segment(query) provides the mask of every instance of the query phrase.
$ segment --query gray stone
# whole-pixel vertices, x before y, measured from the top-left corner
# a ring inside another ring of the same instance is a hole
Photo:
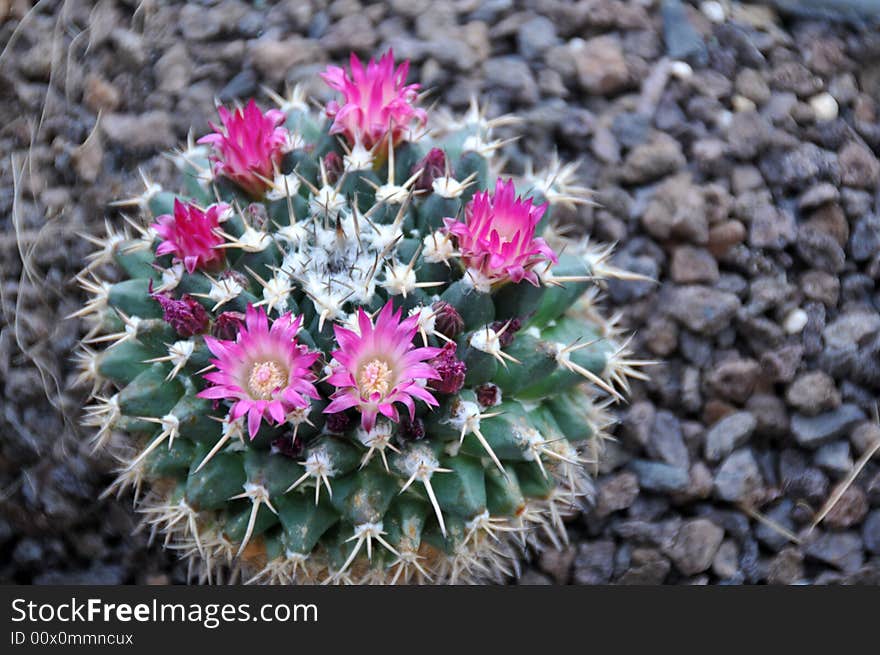
[[[672,413],[664,410],[657,412],[646,448],[649,454],[655,459],[660,460],[677,468],[686,469],[690,466],[688,451],[683,439],[680,423],[677,417]]]
[[[644,460],[634,460],[629,465],[638,477],[640,487],[645,490],[660,493],[683,492],[689,487],[690,479],[688,470],[663,463]]]
[[[703,66],[708,60],[708,52],[705,44],[700,34],[691,23],[684,6],[680,0],[663,0],[661,7],[661,14],[663,21],[663,31],[667,52],[671,59],[684,60],[696,65]]]
[[[537,59],[547,50],[557,44],[559,40],[556,31],[555,24],[545,16],[535,16],[522,24],[517,31],[517,41],[520,53],[527,59]]]
[[[790,543],[789,537],[779,530],[764,522],[757,522],[755,528],[755,537],[766,547],[773,551],[779,551]],[[791,516],[794,503],[790,500],[784,499],[764,513],[765,517],[774,524],[792,533],[796,530]]]
[[[711,462],[717,462],[728,456],[731,452],[747,443],[757,425],[755,417],[747,411],[741,411],[728,415],[717,422],[706,432],[705,443],[705,458]]]
[[[707,376],[707,382],[710,388],[720,397],[740,404],[745,403],[752,394],[756,386],[761,373],[761,367],[755,360],[743,358],[724,361],[717,365]]]
[[[610,580],[614,567],[615,544],[613,540],[599,540],[579,544],[574,562],[574,568],[573,579],[576,584],[584,585],[607,584]]]
[[[600,480],[596,505],[596,512],[598,516],[603,517],[620,510],[626,509],[632,505],[639,492],[639,485],[637,476],[628,471]]]
[[[166,111],[154,110],[139,115],[114,113],[106,115],[101,122],[101,127],[110,142],[120,146],[126,150],[136,152],[161,150],[173,147],[177,141],[172,129],[170,116]]]
[[[676,288],[667,310],[673,317],[690,330],[704,335],[716,335],[729,325],[739,309],[741,304],[738,298],[733,294],[724,292],[708,287],[696,285],[689,285]]]
[[[607,34],[584,41],[577,40],[570,46],[573,51],[577,77],[582,89],[588,93],[599,95],[613,95],[626,89],[631,82],[629,71],[620,40],[616,35]]]
[[[861,409],[851,404],[844,404],[834,410],[814,416],[807,416],[796,413],[791,417],[791,426],[792,432],[799,445],[806,448],[815,449],[826,443],[846,434],[853,426],[863,420],[865,416]]]
[[[715,475],[715,493],[718,498],[726,501],[751,503],[759,499],[763,492],[763,480],[756,461],[751,450],[746,448],[734,452],[726,458]]]
[[[790,405],[805,415],[811,416],[838,407],[842,401],[833,379],[822,371],[811,371],[798,376],[786,390],[786,399]]]
[[[850,446],[848,441],[841,439],[821,446],[814,454],[814,460],[815,465],[836,476],[841,476],[846,474],[852,469],[853,461],[850,452]]]
[[[724,536],[724,530],[711,521],[704,519],[695,519],[683,523],[668,553],[676,567],[685,575],[694,575],[704,571],[710,567]]]
[[[626,183],[632,185],[648,183],[680,170],[686,165],[686,160],[678,141],[664,133],[659,133],[650,141],[634,148],[627,156],[620,171],[620,177]],[[708,236],[699,243],[705,243]]]
[[[830,532],[820,532],[812,542],[806,544],[804,551],[807,556],[830,565],[846,573],[854,573],[862,566],[863,560],[862,542],[858,534],[851,532],[836,533]]]
[[[862,539],[867,551],[875,555],[880,555],[880,510],[874,510],[868,516],[863,525],[862,532]]]
[[[849,248],[854,260],[859,261],[864,261],[876,256],[880,251],[880,216],[873,214],[868,214],[857,221],[850,240]]]
[[[841,174],[841,180],[844,185],[860,188],[875,189],[880,179],[880,162],[868,148],[852,140],[839,152],[839,159]]]
[[[683,284],[703,283],[712,284],[718,281],[719,277],[718,264],[707,249],[684,245],[675,249],[673,256],[670,270],[672,278],[676,283]]]
[[[803,578],[804,573],[803,566],[803,556],[797,548],[790,547],[782,550],[771,561],[768,566],[767,575],[767,580],[769,584],[778,585],[790,585],[800,582]]]
[[[842,493],[832,508],[824,518],[824,525],[829,528],[841,530],[859,525],[865,517],[869,508],[866,494],[859,486],[852,484]]]
[[[727,539],[722,542],[717,551],[712,563],[712,570],[717,576],[723,580],[732,579],[738,573],[739,549],[735,540]]]

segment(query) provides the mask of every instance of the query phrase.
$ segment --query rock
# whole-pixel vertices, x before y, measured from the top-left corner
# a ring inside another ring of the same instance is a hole
[[[527,63],[517,56],[492,57],[484,63],[484,75],[495,86],[503,90],[512,97],[524,104],[534,104],[539,98],[538,86]]]
[[[705,439],[705,458],[711,462],[718,462],[727,456],[736,449],[746,444],[757,426],[757,421],[749,412],[741,411],[729,415],[717,422],[707,431]]]
[[[638,477],[640,487],[645,490],[660,493],[668,493],[683,492],[688,488],[690,480],[688,470],[663,463],[644,460],[633,460],[629,465]]]
[[[841,402],[841,397],[835,386],[834,380],[823,371],[811,371],[798,376],[786,391],[786,398],[788,404],[807,416],[813,416],[824,411],[838,407]]]
[[[791,421],[791,430],[798,444],[805,448],[814,449],[839,437],[845,435],[856,424],[865,418],[864,414],[857,406],[850,404],[844,404],[833,410],[814,416],[806,416],[802,414],[793,414]]]
[[[112,113],[120,106],[121,100],[121,95],[118,89],[109,82],[102,78],[96,75],[90,75],[85,79],[83,94],[83,102],[92,112],[96,113],[101,112],[105,114]]]
[[[574,562],[573,580],[575,584],[584,585],[606,584],[610,581],[614,566],[615,545],[613,540],[598,540],[591,542],[579,544]]]
[[[827,347],[842,349],[855,345],[862,345],[864,341],[876,335],[880,329],[880,315],[874,312],[859,309],[854,311],[843,314],[836,320],[825,327],[823,335]]]
[[[850,242],[849,249],[853,259],[860,262],[870,259],[880,253],[880,216],[873,214],[868,214],[859,219],[855,225]]]
[[[684,168],[686,160],[678,141],[664,133],[658,133],[650,142],[639,145],[630,152],[626,158],[620,172],[621,181],[631,185],[644,184],[655,180]],[[706,243],[704,238],[700,243]]]
[[[803,556],[797,548],[790,547],[782,550],[773,559],[768,566],[767,579],[769,584],[780,585],[790,585],[795,584],[802,580],[804,575],[803,566]]]
[[[771,127],[767,120],[752,107],[744,107],[741,99],[738,103],[739,109],[731,118],[730,123],[727,127],[726,134],[731,154],[735,157],[742,160],[751,160],[763,151],[771,143]]]
[[[166,111],[154,110],[139,115],[112,113],[105,116],[101,122],[101,127],[110,142],[120,146],[126,150],[135,152],[150,151],[169,149],[175,145],[176,138],[172,131],[170,115]]]
[[[602,518],[614,512],[629,508],[638,495],[639,491],[638,477],[634,474],[629,472],[623,472],[600,481],[595,513]]]
[[[661,15],[663,22],[663,29],[664,39],[669,57],[676,60],[683,60],[695,65],[703,66],[708,60],[708,52],[702,38],[690,21],[684,6],[680,0],[663,0],[661,7]]]
[[[556,584],[562,585],[568,583],[572,566],[576,553],[574,547],[568,547],[562,550],[552,549],[546,549],[540,553],[539,564],[540,568],[551,576]]]
[[[812,227],[833,237],[841,247],[845,246],[849,238],[849,226],[842,208],[838,205],[829,203],[815,210],[804,224],[806,226]]]
[[[321,52],[319,46],[315,41],[295,35],[291,35],[283,41],[265,37],[249,42],[249,55],[255,69],[272,82],[278,82],[285,79],[290,69],[300,65],[320,60]]]
[[[729,252],[731,248],[743,242],[746,236],[746,229],[740,221],[734,220],[728,220],[712,226],[709,231],[708,249],[714,257],[721,258]]]
[[[651,126],[651,117],[644,114],[635,112],[621,112],[614,117],[611,128],[612,133],[617,141],[623,146],[627,148],[632,148],[645,142],[650,132]]]
[[[735,81],[735,88],[738,94],[752,101],[757,105],[761,105],[769,100],[771,93],[769,86],[760,73],[752,68],[745,68],[738,72]]]
[[[709,569],[724,537],[724,530],[707,519],[695,519],[683,523],[668,554],[677,568],[685,575],[694,575]]]
[[[755,502],[763,495],[763,480],[751,449],[745,448],[734,452],[725,459],[715,476],[715,494],[719,499],[734,502],[742,502],[748,504]]]
[[[621,585],[658,585],[663,583],[671,568],[670,561],[657,550],[646,548],[635,548],[632,552],[629,569],[615,582]]]
[[[856,452],[861,455],[875,446],[880,439],[880,425],[871,421],[867,421],[858,425],[851,433],[850,440]]]
[[[550,585],[554,583],[546,576],[536,571],[530,569],[517,579],[516,584],[523,586],[535,586]]]
[[[703,283],[714,284],[719,278],[719,274],[717,262],[707,250],[690,246],[680,246],[674,250],[671,266],[671,275],[674,282],[682,284]]]
[[[880,162],[868,148],[853,141],[846,144],[839,154],[839,160],[842,183],[849,186],[868,189],[875,189],[880,181]]]
[[[648,401],[637,401],[632,404],[627,411],[622,424],[622,431],[624,439],[627,444],[636,448],[643,448],[647,445],[654,425],[656,414],[656,410],[653,404]]]
[[[790,499],[784,499],[763,514],[770,523],[757,522],[755,528],[755,537],[762,544],[773,551],[780,551],[791,542],[789,538],[780,528],[791,533],[795,533],[795,526],[791,517],[794,504]]]
[[[840,197],[840,193],[836,186],[825,182],[813,185],[802,194],[798,201],[798,206],[802,211],[806,211],[817,208],[828,203],[836,203]]]
[[[846,489],[826,516],[823,522],[827,527],[843,530],[861,524],[869,510],[866,494],[859,486],[853,484]]]
[[[821,446],[815,453],[814,458],[814,463],[824,470],[839,477],[849,472],[853,466],[853,461],[850,455],[850,450],[849,443],[845,440],[838,440]]]
[[[746,404],[746,410],[756,419],[756,432],[763,435],[778,436],[786,433],[789,428],[789,418],[784,404],[775,394],[757,393],[751,396]]]
[[[801,277],[801,290],[808,299],[822,302],[825,306],[832,307],[837,305],[839,297],[840,283],[837,277],[824,271],[811,270],[804,273]]]
[[[746,402],[754,390],[761,372],[761,366],[753,359],[733,359],[721,363],[708,375],[707,380],[710,387],[721,397],[741,404]]]
[[[96,181],[101,172],[104,154],[100,132],[97,131],[92,134],[79,146],[74,151],[71,158],[74,170],[81,179],[90,184]]]
[[[557,44],[559,40],[557,34],[555,25],[548,17],[538,15],[523,23],[517,31],[517,41],[519,52],[527,59],[537,59],[547,50]]]
[[[660,460],[677,468],[686,469],[690,466],[690,462],[687,448],[684,443],[679,420],[673,413],[664,410],[657,412],[654,423],[646,448],[649,454],[655,459]]]
[[[793,215],[788,211],[769,204],[762,204],[754,211],[749,231],[749,245],[754,248],[761,248],[777,250],[783,249],[796,239],[797,231],[797,226]]]
[[[862,543],[858,535],[853,532],[834,533],[817,531],[817,537],[805,546],[804,551],[807,556],[832,566],[846,573],[854,573],[862,566],[863,560]]]
[[[820,92],[823,84],[821,79],[813,74],[804,66],[796,61],[786,61],[779,64],[770,72],[770,85],[783,91],[789,91],[805,98]]]
[[[862,534],[862,539],[867,551],[875,555],[880,555],[880,510],[874,510],[868,516],[863,525]]]
[[[802,225],[798,230],[797,234],[796,249],[798,254],[805,263],[811,267],[832,273],[840,273],[845,267],[845,254],[843,249],[834,237],[812,226]]]
[[[630,83],[630,74],[619,38],[615,35],[603,35],[585,41],[578,39],[572,41],[571,46],[574,56],[577,77],[582,89],[589,94],[602,95],[614,95],[626,89]]]
[[[342,16],[339,20],[332,22],[325,33],[320,38],[320,45],[322,50],[328,50],[332,52],[369,51],[376,45],[377,35],[369,16],[362,12],[357,12]],[[449,38],[450,41],[458,41],[458,39]],[[440,36],[435,34],[435,38]]]
[[[179,42],[170,47],[156,62],[154,70],[156,75],[159,89],[166,93],[178,93],[187,87],[190,81],[192,73],[192,63],[185,44]]]
[[[839,109],[838,104],[834,97],[827,92],[823,92],[814,96],[809,99],[809,104],[813,110],[817,121],[829,121],[837,118]]]
[[[813,184],[817,179],[828,179],[835,183],[839,176],[839,166],[835,152],[824,150],[811,142],[805,142],[789,150],[771,149],[760,159],[759,164],[762,174],[769,185],[774,186],[786,187],[797,190],[806,188]]]
[[[804,310],[797,308],[787,314],[783,321],[783,328],[786,334],[793,335],[801,333],[808,323],[809,318],[807,314]]]
[[[671,304],[667,306],[667,311],[683,325],[694,332],[707,335],[715,335],[728,326],[740,307],[740,301],[735,295],[700,285],[688,285],[675,288],[672,295]]]
[[[780,479],[781,485],[787,496],[795,500],[802,499],[811,504],[823,503],[827,498],[829,482],[827,477],[821,470],[807,465],[807,461],[800,451],[785,449],[780,455]]]
[[[728,539],[723,541],[718,550],[712,563],[712,570],[717,576],[723,580],[735,578],[739,570],[739,549],[735,541]]]
[[[217,94],[220,101],[226,103],[250,97],[255,94],[258,84],[256,73],[251,68],[246,68],[235,75]]]

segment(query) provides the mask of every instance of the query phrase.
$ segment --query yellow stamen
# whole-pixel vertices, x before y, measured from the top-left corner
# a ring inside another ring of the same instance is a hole
[[[380,396],[385,396],[389,389],[392,375],[392,371],[386,362],[378,358],[370,361],[365,365],[361,369],[358,379],[360,390],[363,396],[368,397],[377,392]]]
[[[288,372],[275,361],[266,361],[262,362],[256,362],[253,366],[248,381],[248,389],[253,398],[260,400],[271,400],[274,392],[278,389],[285,386],[288,380]]]

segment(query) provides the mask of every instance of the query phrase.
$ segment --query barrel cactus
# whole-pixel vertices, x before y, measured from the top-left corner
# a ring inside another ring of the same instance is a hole
[[[589,468],[600,452],[608,404],[622,398],[629,377],[640,375],[613,320],[604,319],[595,302],[603,278],[626,275],[609,264],[609,249],[564,236],[550,223],[555,207],[588,202],[588,191],[575,183],[576,167],[552,160],[546,170],[502,176],[497,129],[513,117],[488,118],[476,104],[464,116],[430,115],[420,107],[419,86],[406,83],[408,64],[396,66],[390,53],[365,65],[352,55],[349,69],[330,66],[322,77],[341,97],[322,109],[312,109],[299,88],[286,97],[270,94],[279,107],[264,112],[254,103],[220,110],[215,130],[172,154],[181,174],[181,189],[169,191],[148,180],[141,196],[120,202],[125,225],[108,227],[78,280],[91,297],[77,314],[88,327],[78,359],[93,396],[83,421],[93,427],[95,448],[106,448],[120,463],[110,494],[132,491],[145,525],[190,563],[192,574],[202,581],[404,583],[500,581],[517,573],[519,560],[535,548],[560,545],[567,535],[562,520],[593,494]]]

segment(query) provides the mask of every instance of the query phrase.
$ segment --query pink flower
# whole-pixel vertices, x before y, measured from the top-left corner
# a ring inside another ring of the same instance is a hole
[[[339,349],[331,353],[337,367],[326,381],[338,388],[331,397],[331,402],[324,411],[331,414],[355,407],[361,412],[362,427],[369,432],[374,426],[379,413],[397,423],[400,419],[394,403],[402,403],[408,410],[410,418],[414,418],[415,406],[414,399],[420,399],[430,406],[437,406],[438,402],[424,386],[426,381],[441,379],[433,365],[425,362],[440,354],[441,349],[431,347],[415,348],[412,342],[418,328],[418,314],[401,321],[401,310],[395,311],[389,301],[380,312],[374,324],[362,308],[358,310],[358,325],[360,334],[345,328],[334,326]]]
[[[229,209],[224,203],[211,205],[205,211],[192,203],[183,203],[175,198],[173,208],[173,215],[160,215],[152,226],[163,240],[156,250],[156,255],[174,254],[174,262],[182,261],[188,273],[192,273],[197,269],[217,270],[225,261],[224,250],[216,247],[224,243],[223,237],[216,232],[219,226],[221,216]]]
[[[390,124],[392,141],[397,144],[414,121],[422,126],[427,120],[427,112],[414,106],[419,88],[418,84],[405,85],[410,63],[406,60],[395,69],[393,51],[389,50],[378,62],[372,59],[365,66],[353,52],[350,57],[350,74],[341,67],[329,66],[321,76],[329,86],[343,94],[344,100],[342,105],[335,101],[329,102],[326,108],[327,115],[334,120],[330,134],[344,134],[351,145],[359,143],[368,149],[383,142],[388,134]]]
[[[230,417],[234,420],[246,414],[250,438],[254,438],[264,417],[270,425],[283,423],[292,410],[307,408],[310,404],[309,398],[317,399],[319,395],[314,385],[315,376],[310,369],[320,354],[311,352],[303,345],[297,343],[296,336],[301,326],[302,317],[293,317],[290,312],[275,320],[270,328],[265,310],[248,305],[244,324],[241,328],[235,341],[220,340],[210,336],[204,337],[207,346],[215,357],[211,361],[218,369],[203,376],[214,385],[199,392],[198,397],[213,399],[231,399],[235,401],[230,410]]]
[[[219,107],[218,111],[222,124],[222,128],[210,123],[214,133],[204,136],[198,140],[199,144],[209,144],[215,149],[214,172],[231,180],[252,197],[261,198],[270,187],[275,175],[275,170],[289,146],[290,136],[286,128],[280,126],[285,120],[285,114],[279,110],[269,110],[263,113],[251,99],[244,109],[238,108],[232,113],[224,107]]]
[[[557,263],[557,256],[544,240],[534,236],[535,230],[547,208],[547,203],[534,207],[531,199],[525,200],[517,196],[512,179],[505,182],[499,177],[493,196],[487,191],[476,193],[465,209],[465,223],[458,222],[453,218],[444,218],[447,231],[457,237],[459,251],[466,266],[480,273],[492,284],[509,281],[518,283],[524,279],[537,286],[539,282],[536,274],[532,269],[540,263],[548,260]]]

